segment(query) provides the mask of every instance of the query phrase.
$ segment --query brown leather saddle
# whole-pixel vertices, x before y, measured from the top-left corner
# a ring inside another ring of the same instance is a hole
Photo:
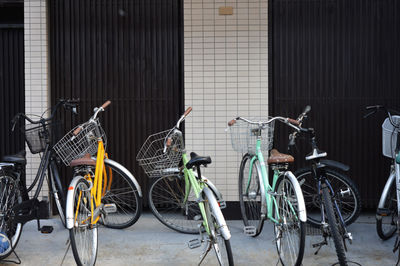
[[[281,153],[277,150],[276,149],[272,149],[270,152],[270,156],[267,161],[269,165],[270,164],[282,164],[293,163],[294,161],[294,157],[290,155]]]

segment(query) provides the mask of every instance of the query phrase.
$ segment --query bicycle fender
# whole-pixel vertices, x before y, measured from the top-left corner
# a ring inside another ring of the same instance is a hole
[[[391,186],[395,179],[395,173],[392,171],[385,185],[383,190],[379,201],[378,208],[383,208],[383,207],[385,203],[385,199],[388,193]]]
[[[337,161],[325,159],[323,159],[319,161],[325,165],[334,168],[339,169],[346,172],[349,171],[350,167],[349,166]]]
[[[293,185],[297,195],[299,195],[298,201],[298,205],[299,215],[300,221],[305,222],[307,221],[307,217],[305,204],[303,194],[300,186],[297,179],[291,171],[286,171],[285,174],[286,177],[290,179]]]
[[[213,192],[208,187],[204,187],[203,192],[205,193],[206,197],[207,198],[212,212],[215,216],[215,218],[221,230],[222,235],[225,240],[229,240],[231,238],[231,234],[227,225],[224,217],[216,199]]]
[[[82,176],[75,176],[71,182],[68,188],[66,202],[66,228],[68,229],[72,229],[74,224],[74,214],[73,210],[74,196],[74,189],[77,183],[80,179],[85,178]]]
[[[203,176],[202,175],[202,180],[206,183],[211,190],[212,190],[218,201],[221,200],[223,200],[223,196],[222,195],[216,187],[207,177]],[[197,178],[197,172],[194,172],[194,174]]]
[[[117,162],[113,160],[105,158],[104,161],[104,162],[109,164],[119,169],[120,170],[130,178],[134,184],[137,190],[140,197],[142,197],[142,193],[141,188],[139,184],[135,178],[130,171],[123,166]]]

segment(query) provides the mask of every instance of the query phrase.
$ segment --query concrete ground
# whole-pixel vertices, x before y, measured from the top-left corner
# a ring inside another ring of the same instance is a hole
[[[187,242],[196,236],[177,233],[164,226],[150,213],[144,213],[136,224],[125,230],[116,230],[104,228],[99,228],[99,251],[96,265],[197,265],[198,259],[202,251],[202,247],[191,250],[187,247]],[[35,220],[25,225],[21,238],[16,250],[22,261],[22,265],[61,265],[63,257],[67,249],[68,231],[63,228],[58,218],[45,221],[41,221],[43,225],[54,225],[54,233],[47,235],[37,232]],[[354,240],[347,254],[349,260],[354,261],[362,265],[394,265],[396,261],[396,255],[392,252],[394,238],[384,242],[380,240],[376,233],[374,216],[371,214],[360,217],[357,222],[349,227],[349,231],[353,234]],[[242,221],[228,221],[232,236],[231,243],[234,257],[235,265],[277,265],[278,258],[273,240],[273,226],[269,223],[265,224],[262,234],[255,239],[242,234]],[[323,247],[318,254],[314,256],[314,250],[311,245],[321,240],[320,236],[307,235],[305,256],[302,265],[333,265],[337,260],[333,245]],[[63,265],[75,265],[71,249],[69,249]],[[210,252],[206,261],[201,265],[217,265],[214,253]],[[10,259],[14,258],[13,254]]]

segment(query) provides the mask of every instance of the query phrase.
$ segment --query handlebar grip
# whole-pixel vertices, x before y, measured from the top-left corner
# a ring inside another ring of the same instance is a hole
[[[298,126],[300,125],[300,122],[294,119],[288,118],[287,117],[287,121],[292,124]]]
[[[304,110],[303,113],[304,114],[306,114],[311,111],[311,106],[309,105],[307,105]]]
[[[83,128],[79,127],[73,131],[73,135],[76,136],[77,136],[82,129]]]
[[[228,122],[228,126],[232,126],[236,123],[236,119],[232,119],[232,120]]]
[[[185,117],[192,111],[192,107],[188,107],[184,113],[183,116]]]
[[[112,101],[108,100],[100,107],[104,109],[112,103],[110,102]]]

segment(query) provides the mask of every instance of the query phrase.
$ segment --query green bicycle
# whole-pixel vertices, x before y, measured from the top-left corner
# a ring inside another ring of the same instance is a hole
[[[221,195],[211,181],[201,175],[201,165],[205,166],[211,163],[211,158],[200,156],[192,152],[189,159],[184,148],[183,134],[178,128],[193,108],[189,107],[177,122],[176,126],[171,129],[149,136],[141,148],[137,156],[138,162],[150,178],[154,178],[149,190],[149,205],[154,215],[166,226],[174,230],[185,233],[200,233],[200,238],[189,241],[188,245],[191,249],[199,247],[206,242],[205,250],[200,257],[199,265],[202,263],[209,251],[213,248],[220,265],[233,265],[233,257],[230,242],[231,235],[221,210],[226,205]],[[191,169],[197,169],[197,174]]]
[[[239,175],[239,197],[242,216],[245,227],[244,231],[247,235],[256,236],[261,233],[265,219],[272,221],[274,225],[275,241],[280,260],[283,265],[301,265],[304,253],[305,241],[305,225],[307,218],[303,195],[299,184],[293,173],[287,170],[289,164],[295,160],[292,156],[279,153],[276,149],[271,150],[273,143],[274,124],[276,120],[280,121],[290,126],[297,124],[296,120],[280,117],[274,117],[266,121],[253,121],[238,117],[228,123],[233,149],[245,154],[242,159]],[[267,161],[273,171],[272,185],[269,178],[268,171],[262,151],[267,151],[272,150]]]

